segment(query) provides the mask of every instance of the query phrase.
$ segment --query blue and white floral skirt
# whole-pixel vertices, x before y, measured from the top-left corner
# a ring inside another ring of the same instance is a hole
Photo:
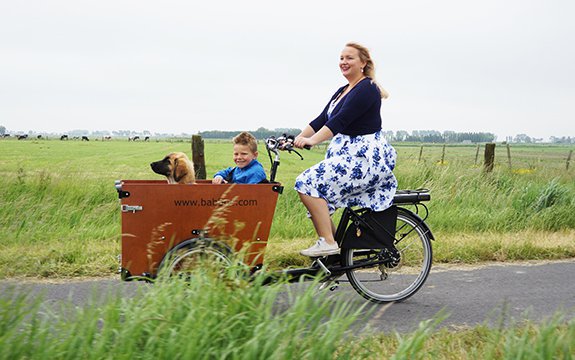
[[[352,137],[338,133],[331,141],[324,160],[305,171],[296,178],[295,190],[303,194],[318,198],[322,198],[327,201],[330,215],[338,208],[347,207],[355,207],[370,208],[374,211],[382,211],[390,207],[397,188],[397,181],[393,173],[396,161],[396,151],[385,139],[381,131],[371,134]]]

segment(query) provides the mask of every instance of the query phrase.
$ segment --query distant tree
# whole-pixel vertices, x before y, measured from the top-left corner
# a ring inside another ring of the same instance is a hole
[[[276,135],[280,135],[284,133],[290,135],[298,135],[301,131],[301,129],[297,128],[277,128],[272,131],[273,133],[274,131]]]
[[[519,143],[532,143],[532,138],[525,134],[517,134],[514,139],[514,142]]]
[[[130,137],[132,132],[129,130],[117,130],[112,132],[113,136],[118,137]]]
[[[445,141],[445,142],[452,143],[457,142],[457,136],[456,132],[452,131],[444,131],[443,133],[443,137]]]
[[[558,138],[560,137],[551,136],[550,139],[551,143],[560,144],[575,144],[575,137],[571,137],[569,136],[565,137],[565,136]]]
[[[0,135],[1,135],[3,136],[6,132],[6,128],[4,126],[0,125]]]
[[[106,130],[102,130],[98,131],[93,131],[90,135],[90,136],[98,138],[101,137],[109,136],[110,134],[110,132]]]
[[[271,136],[278,136],[284,134],[293,135],[297,135],[302,130],[295,128],[282,128],[271,130],[265,128],[261,127],[256,130],[249,131],[258,139],[264,139]],[[233,131],[229,131],[212,130],[208,131],[204,131],[197,133],[204,138],[225,139],[230,139],[232,138],[241,132],[241,130]]]
[[[75,130],[71,130],[68,134],[71,136],[78,136],[78,137],[82,136],[86,136],[90,133],[88,130],[76,129]]]
[[[395,141],[395,136],[393,131],[389,130],[385,131],[383,131],[383,135],[384,137],[388,142]]]
[[[406,139],[410,136],[409,132],[408,132],[404,130],[398,130],[396,133],[396,141],[406,141]]]
[[[431,143],[452,143],[471,142],[475,143],[486,142],[491,142],[495,141],[496,137],[494,134],[481,132],[477,133],[465,132],[467,133],[460,133],[452,131],[446,131],[442,133],[435,130],[415,130],[410,134],[409,132],[402,130],[398,130],[395,135],[394,141],[424,142]],[[390,139],[387,136],[386,139]]]

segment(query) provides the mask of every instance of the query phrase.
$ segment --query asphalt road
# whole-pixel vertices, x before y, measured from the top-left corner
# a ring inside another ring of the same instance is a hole
[[[560,311],[569,319],[575,318],[575,260],[533,264],[501,264],[459,268],[435,266],[425,284],[418,293],[401,303],[396,303],[386,306],[368,303],[367,308],[375,311],[361,321],[372,331],[390,331],[407,332],[416,328],[420,322],[434,317],[441,311],[448,316],[440,325],[457,329],[486,323],[493,325],[502,322],[508,324],[527,319],[538,321],[548,318]],[[11,287],[43,297],[45,306],[67,302],[80,306],[96,299],[102,299],[108,294],[119,291],[126,296],[138,296],[138,291],[146,291],[146,288],[153,285],[140,282],[123,282],[118,278],[60,282],[42,282],[8,280],[0,281],[0,296],[7,293],[6,288]],[[341,299],[362,305],[367,302],[353,290],[349,284],[342,282],[340,288],[328,295],[335,301]]]

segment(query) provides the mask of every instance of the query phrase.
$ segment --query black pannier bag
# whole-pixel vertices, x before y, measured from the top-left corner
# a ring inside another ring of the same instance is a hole
[[[342,243],[341,248],[362,249],[394,249],[394,245],[396,229],[397,213],[397,207],[394,205],[383,211],[377,212],[369,210],[362,210],[355,212],[360,214],[358,218],[351,216],[351,222],[346,230]]]

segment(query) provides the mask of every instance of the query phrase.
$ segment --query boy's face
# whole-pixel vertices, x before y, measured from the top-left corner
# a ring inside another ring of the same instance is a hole
[[[258,154],[257,152],[252,152],[248,145],[235,144],[234,146],[233,159],[236,164],[239,168],[243,168],[249,164],[252,160],[257,158]]]

